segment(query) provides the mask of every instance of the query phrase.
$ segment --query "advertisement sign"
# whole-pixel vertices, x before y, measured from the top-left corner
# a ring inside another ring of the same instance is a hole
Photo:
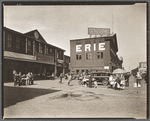
[[[37,56],[37,60],[47,62],[54,63],[54,56],[48,55],[46,55],[38,53]]]
[[[110,29],[108,28],[88,28],[88,35],[110,35]]]
[[[58,59],[57,58],[57,62],[61,64],[62,62],[63,64],[64,60]]]
[[[109,66],[104,66],[104,69],[109,69]]]

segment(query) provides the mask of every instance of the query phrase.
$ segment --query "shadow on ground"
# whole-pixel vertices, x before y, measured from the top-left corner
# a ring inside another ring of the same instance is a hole
[[[4,89],[3,94],[3,108],[10,107],[8,106],[14,105],[19,102],[25,101],[31,99],[35,98],[36,97],[51,93],[54,93],[62,90],[49,89],[45,89],[33,88],[26,88],[14,87],[4,86],[3,91]]]

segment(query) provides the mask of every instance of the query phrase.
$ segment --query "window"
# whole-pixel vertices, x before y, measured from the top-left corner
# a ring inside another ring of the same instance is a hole
[[[58,50],[57,53],[57,58],[62,59],[63,59],[63,54],[61,50]]]
[[[50,46],[50,53],[52,53],[52,48]]]
[[[88,73],[88,70],[86,70],[86,73]]]
[[[7,39],[7,47],[10,48],[12,47],[12,35],[8,34]]]
[[[39,46],[38,48],[39,45],[38,42],[35,42],[35,51],[36,53],[40,50],[38,50]]]
[[[54,55],[54,48],[52,48],[52,55]]]
[[[57,51],[57,58],[59,58],[59,53]]]
[[[103,52],[101,52],[101,59],[103,59]]]
[[[20,49],[20,38],[17,37],[16,40],[16,49]]]
[[[69,58],[66,57],[66,63],[69,63]]]
[[[48,47],[46,45],[46,54],[49,54]]]
[[[100,52],[97,52],[97,59],[100,59]]]
[[[43,46],[40,42],[39,45],[39,53],[43,53]]]
[[[50,46],[49,49],[49,51],[50,55],[54,55],[54,48]]]
[[[77,75],[79,72],[79,70],[76,70]]]
[[[27,43],[27,52],[30,53],[32,52],[32,44],[30,40],[28,40]]]
[[[86,53],[86,59],[92,59],[92,53]]]
[[[77,54],[76,57],[77,60],[81,60],[82,59],[82,55],[81,54]]]
[[[59,54],[60,54],[60,59],[63,59],[63,52],[61,50]]]

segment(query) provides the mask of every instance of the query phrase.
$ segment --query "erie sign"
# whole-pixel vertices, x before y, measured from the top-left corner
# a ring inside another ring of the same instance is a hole
[[[99,45],[98,50],[101,51],[105,50],[105,43],[99,43]],[[91,51],[91,44],[85,44],[85,51]],[[82,52],[82,45],[76,45],[76,52]],[[94,45],[94,51],[96,51],[96,44],[94,42],[93,47]]]

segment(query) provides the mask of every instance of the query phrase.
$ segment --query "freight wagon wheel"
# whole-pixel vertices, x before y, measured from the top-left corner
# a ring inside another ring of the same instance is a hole
[[[106,86],[108,85],[108,80],[104,79],[102,82],[103,85]]]

